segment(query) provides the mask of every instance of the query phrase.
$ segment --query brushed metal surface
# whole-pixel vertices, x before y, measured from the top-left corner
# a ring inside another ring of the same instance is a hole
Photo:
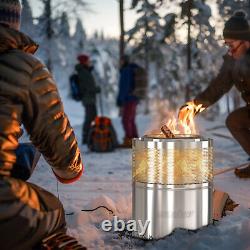
[[[212,183],[206,183],[182,185],[167,185],[133,182],[133,192],[132,197],[133,201],[132,216],[135,221],[141,220],[144,225],[146,221],[150,221],[145,234],[141,235],[139,228],[134,236],[149,239],[159,239],[171,233],[174,229],[179,228],[194,230],[212,223],[212,194],[213,188]]]
[[[134,182],[150,183],[166,185],[201,183],[208,182],[212,182],[213,176],[213,143],[211,139],[206,139],[199,137],[181,137],[166,139],[168,138],[158,138],[144,137],[142,138],[137,138],[133,139],[132,161],[133,167],[132,177]]]
[[[186,149],[195,148],[206,148],[213,147],[213,140],[208,138],[208,139],[202,137],[196,136],[187,136],[183,137],[183,135],[179,137],[173,138],[165,138],[163,134],[158,136],[154,137],[145,136],[140,138],[134,138],[132,141],[132,148],[138,150],[146,148],[148,149],[152,148],[167,149],[183,149],[188,148]]]

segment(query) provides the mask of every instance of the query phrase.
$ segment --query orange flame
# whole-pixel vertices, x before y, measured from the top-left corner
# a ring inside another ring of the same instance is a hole
[[[185,104],[187,105],[183,107],[180,111],[179,116],[177,121],[175,117],[170,118],[166,124],[173,134],[179,134],[194,135],[197,133],[195,124],[194,119],[195,115],[200,112],[202,112],[205,108],[202,107],[202,104],[198,105],[197,105],[192,101]]]

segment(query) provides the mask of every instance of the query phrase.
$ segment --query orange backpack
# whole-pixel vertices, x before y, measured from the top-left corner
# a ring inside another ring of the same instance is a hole
[[[88,137],[88,146],[91,151],[100,152],[110,152],[114,150],[117,146],[117,137],[113,126],[111,121],[112,120],[107,117],[101,116],[97,116],[93,122],[92,120],[91,127]]]

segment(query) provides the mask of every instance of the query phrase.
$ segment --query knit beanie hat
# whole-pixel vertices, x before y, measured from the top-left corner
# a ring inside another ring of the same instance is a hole
[[[89,61],[89,56],[85,54],[82,54],[77,57],[77,58],[80,63],[84,65],[87,65]]]
[[[19,30],[20,26],[21,12],[21,4],[19,0],[0,0],[0,23],[3,23],[16,30]]]
[[[234,15],[227,21],[226,21],[223,32],[224,39],[228,39],[243,40],[250,41],[250,27],[247,20],[246,15],[247,14],[243,11],[238,11],[234,13]]]

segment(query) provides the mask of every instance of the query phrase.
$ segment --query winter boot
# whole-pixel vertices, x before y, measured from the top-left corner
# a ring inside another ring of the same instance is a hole
[[[234,174],[240,178],[250,178],[250,165],[247,166],[247,167],[239,169],[235,169],[234,173],[236,173]]]
[[[73,237],[66,234],[67,233],[58,232],[60,233],[55,233],[49,236],[42,240],[42,241],[39,248],[35,248],[36,250],[40,249],[38,250],[87,250],[87,248],[79,244],[77,240]]]
[[[131,148],[132,146],[132,138],[129,138],[125,137],[123,143],[118,146],[121,148]]]

